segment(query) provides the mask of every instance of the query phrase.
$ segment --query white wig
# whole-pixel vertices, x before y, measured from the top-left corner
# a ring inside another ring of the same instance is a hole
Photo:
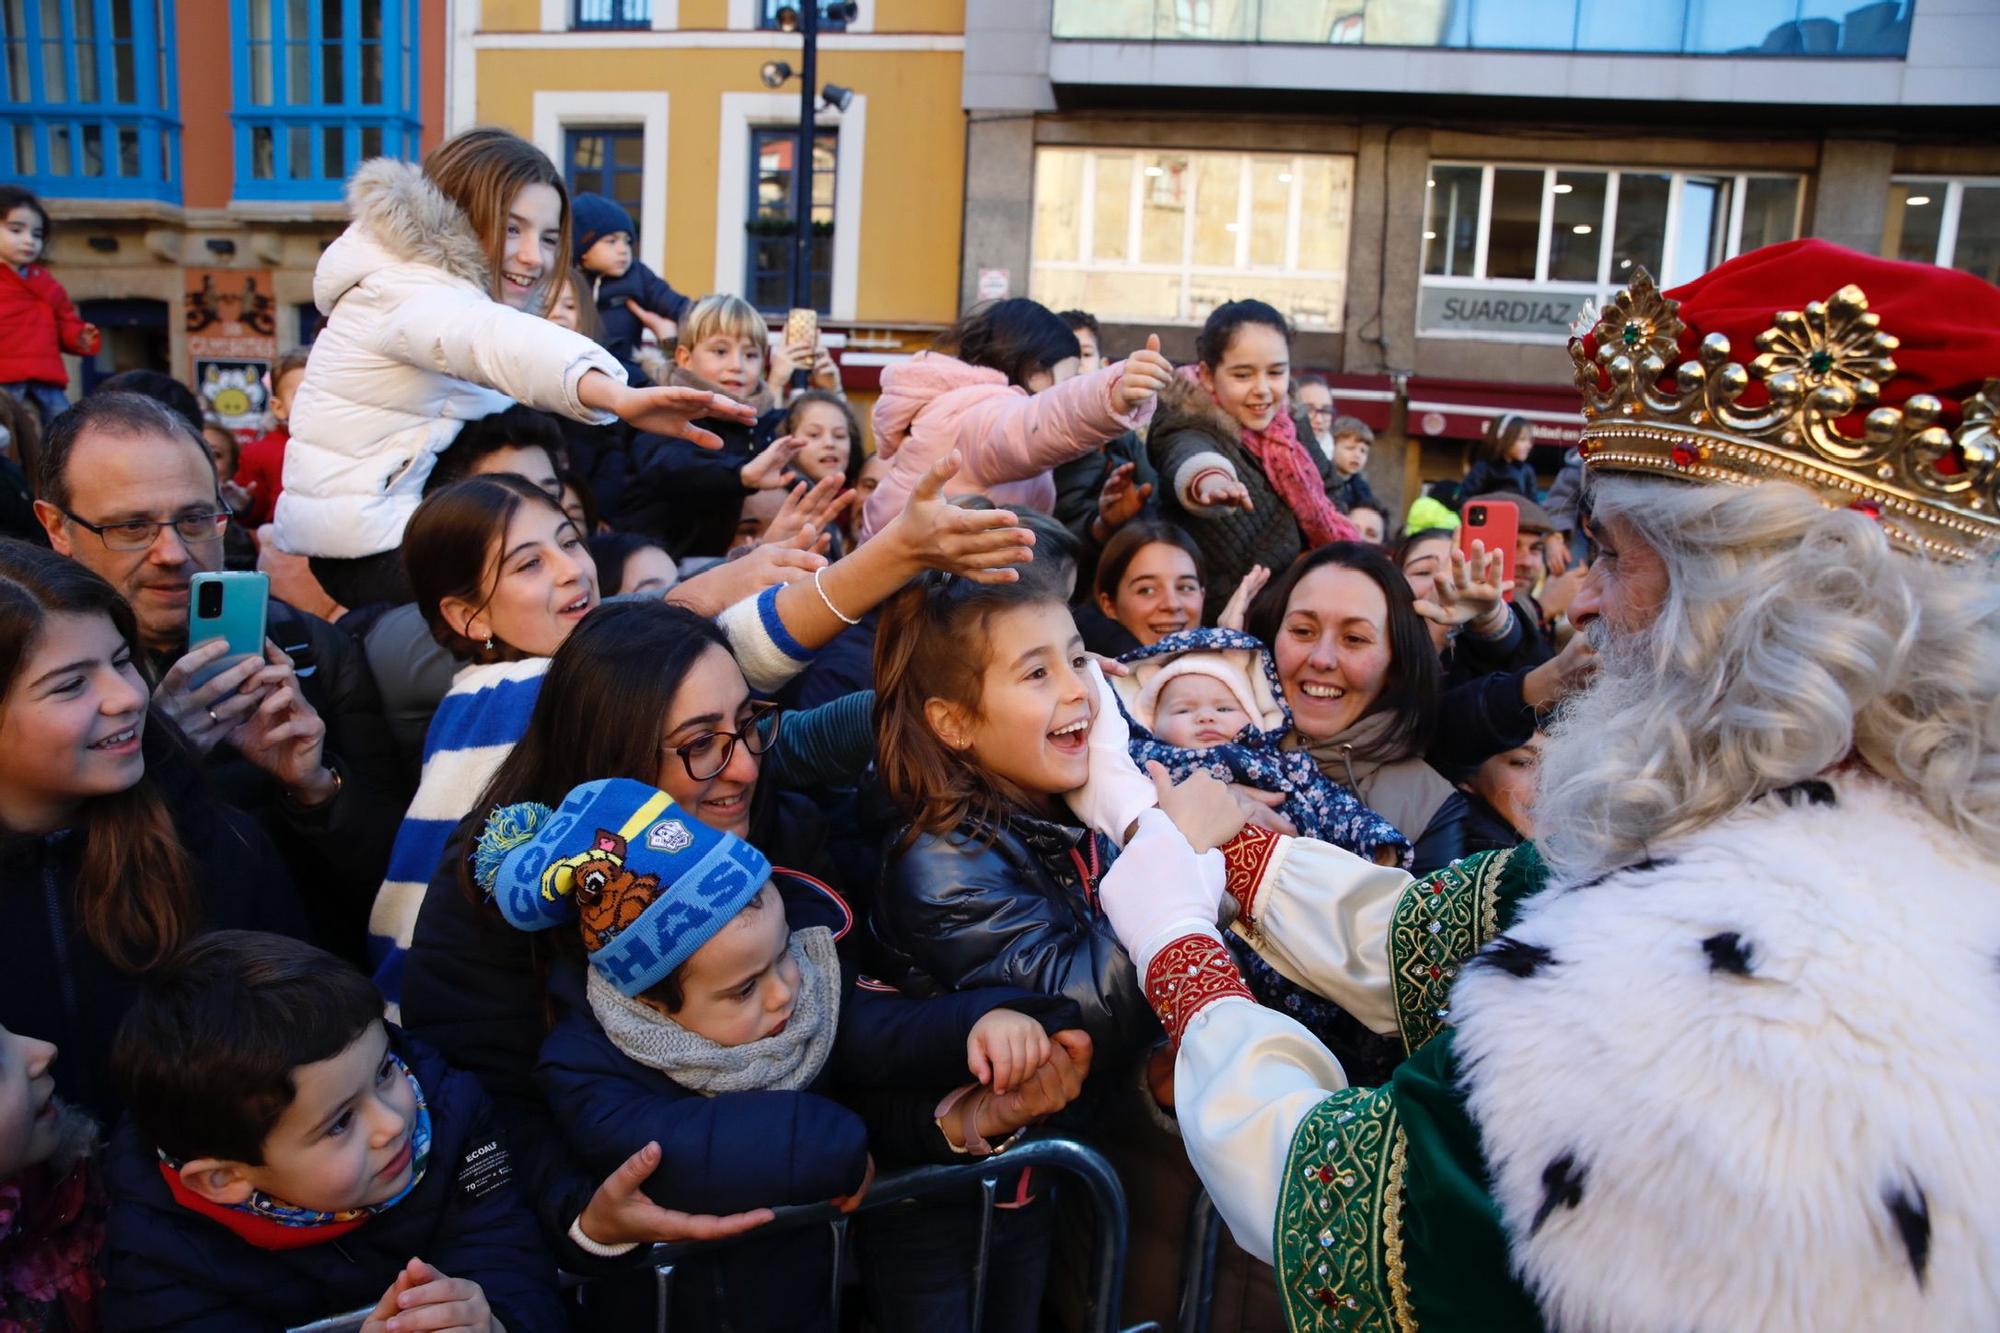
[[[1623,519],[1664,562],[1669,592],[1654,625],[1624,640],[1593,634],[1603,653],[1596,683],[1563,705],[1544,754],[1535,813],[1538,848],[1562,881],[1577,882],[1632,864],[1662,840],[1708,825],[1748,799],[1814,776],[1851,757],[1908,791],[1940,821],[2000,859],[2000,587],[1989,564],[1946,567],[1893,551],[1876,523],[1861,512],[1827,509],[1803,489],[1780,481],[1743,488],[1626,477],[1593,477],[1586,502],[1595,522]]]

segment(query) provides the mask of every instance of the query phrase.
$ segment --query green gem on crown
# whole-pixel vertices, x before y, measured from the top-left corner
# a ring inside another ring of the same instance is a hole
[[[1808,359],[1808,365],[1815,374],[1825,375],[1834,366],[1834,359],[1831,353],[1822,349],[1812,352]]]
[[[1621,337],[1624,344],[1628,347],[1635,347],[1643,338],[1645,331],[1641,324],[1635,321],[1625,323],[1622,330]]]

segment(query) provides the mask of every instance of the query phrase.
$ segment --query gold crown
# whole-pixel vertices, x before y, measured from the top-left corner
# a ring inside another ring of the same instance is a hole
[[[1893,543],[1935,557],[1960,561],[2000,544],[2000,438],[1996,438],[2000,379],[1987,379],[1978,393],[1965,400],[1955,432],[1940,424],[1945,406],[1933,395],[1913,394],[1899,407],[1877,406],[1883,384],[1896,373],[1897,337],[1882,331],[1862,289],[1851,284],[1802,310],[1781,311],[1756,341],[1759,354],[1746,366],[1734,360],[1727,336],[1712,332],[1701,342],[1697,359],[1673,364],[1671,387],[1662,387],[1683,331],[1678,302],[1662,296],[1643,268],[1595,317],[1593,359],[1579,338],[1570,343],[1585,418],[1580,449],[1587,468],[1647,472],[1704,482],[1749,485],[1777,478],[1806,486],[1827,506],[1859,509],[1880,521]],[[1757,408],[1737,405],[1752,380],[1763,383],[1768,400]],[[1865,412],[1858,437],[1845,432],[1842,422]]]

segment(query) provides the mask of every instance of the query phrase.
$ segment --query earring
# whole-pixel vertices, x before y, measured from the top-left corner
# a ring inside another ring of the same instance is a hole
[[[487,652],[491,652],[495,649],[496,643],[495,638],[489,634],[484,643],[484,648]]]

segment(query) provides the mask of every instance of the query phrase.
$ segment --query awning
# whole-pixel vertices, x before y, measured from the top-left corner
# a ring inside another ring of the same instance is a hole
[[[1518,414],[1530,421],[1536,445],[1567,449],[1579,442],[1583,421],[1578,393],[1569,386],[1529,385],[1412,376],[1409,380],[1407,428],[1413,437],[1475,441],[1484,435],[1490,420],[1508,414]],[[1395,393],[1388,375],[1329,374],[1338,412],[1358,417],[1379,432],[1390,424]]]

